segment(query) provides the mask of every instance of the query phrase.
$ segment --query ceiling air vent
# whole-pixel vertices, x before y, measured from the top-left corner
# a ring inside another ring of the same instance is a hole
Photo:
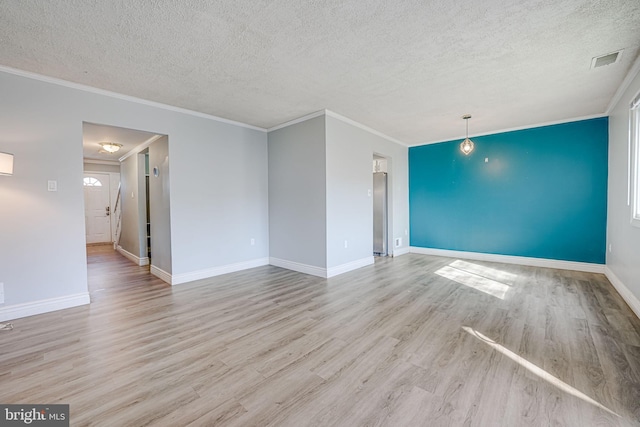
[[[592,58],[591,69],[593,69],[609,65],[614,64],[620,61],[621,57],[623,51],[621,50],[615,52]]]

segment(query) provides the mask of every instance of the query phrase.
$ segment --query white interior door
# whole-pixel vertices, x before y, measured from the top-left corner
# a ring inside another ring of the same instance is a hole
[[[84,180],[85,219],[86,231],[86,239],[87,243],[111,243],[110,209],[110,178],[108,174],[92,173],[84,173]]]

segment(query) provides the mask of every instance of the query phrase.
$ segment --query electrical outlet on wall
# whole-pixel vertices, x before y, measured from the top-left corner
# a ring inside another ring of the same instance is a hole
[[[254,246],[255,244],[255,239],[253,238],[251,238],[250,241],[251,246]]]
[[[344,247],[345,249],[348,248],[348,242],[346,239],[344,242]]]
[[[4,287],[3,283],[0,283],[0,304],[4,304]]]
[[[402,238],[396,238],[395,241],[395,247],[400,247],[402,244]]]

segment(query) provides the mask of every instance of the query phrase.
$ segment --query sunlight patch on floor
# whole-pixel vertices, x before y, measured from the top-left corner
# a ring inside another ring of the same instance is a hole
[[[535,375],[551,384],[561,390],[601,409],[613,415],[620,417],[619,415],[583,393],[544,370],[501,345],[492,340],[479,332],[469,327],[463,326],[462,329],[520,365]]]
[[[495,297],[504,300],[506,294],[510,288],[509,285],[493,280],[471,272],[449,266],[445,266],[436,271],[435,274],[448,279]]]
[[[509,285],[513,285],[513,282],[517,279],[518,275],[504,271],[461,260],[456,260],[449,264],[451,267],[471,273]]]

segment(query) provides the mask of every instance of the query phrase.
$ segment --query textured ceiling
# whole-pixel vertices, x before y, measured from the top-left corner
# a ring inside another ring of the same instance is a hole
[[[117,163],[119,159],[131,150],[152,138],[155,134],[142,131],[121,128],[117,127],[84,123],[83,126],[83,153],[85,159],[113,161]],[[100,153],[101,147],[98,143],[109,142],[118,143],[123,145],[119,151],[113,154],[107,153]]]
[[[475,2],[455,0],[353,0],[300,1],[176,0],[5,0],[0,2],[0,65],[20,69],[267,128],[322,109],[331,110],[409,144],[455,138],[464,133],[463,113],[471,113],[470,134],[602,114],[638,55],[640,44],[640,0],[581,1],[577,0],[486,0]],[[621,62],[591,71],[591,58],[624,48]]]

